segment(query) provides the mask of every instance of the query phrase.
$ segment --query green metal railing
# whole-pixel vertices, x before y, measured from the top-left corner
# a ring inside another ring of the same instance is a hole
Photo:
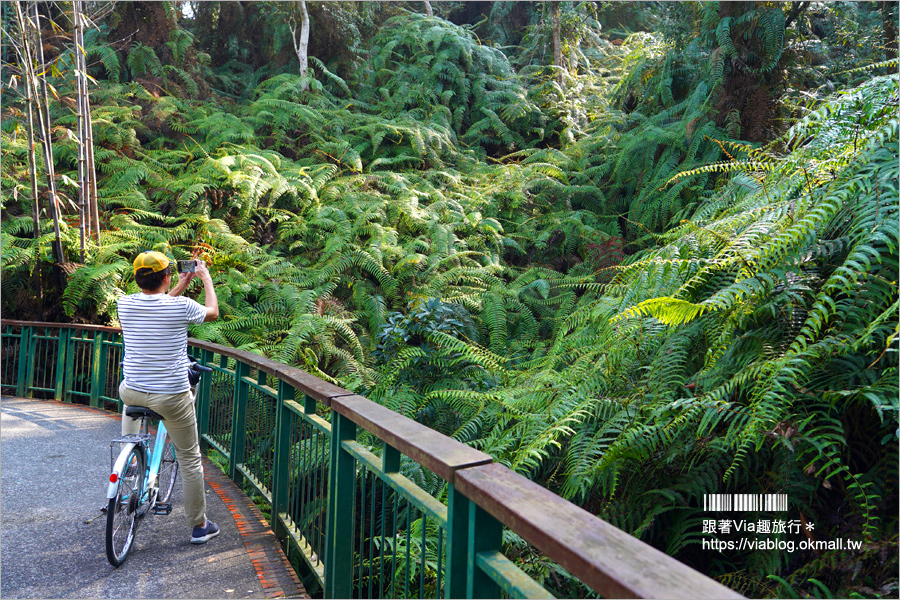
[[[503,553],[503,528],[514,532],[583,583],[585,596],[593,592],[609,597],[740,598],[736,593],[496,463],[486,455],[377,404],[292,367],[243,351],[191,338],[188,352],[215,370],[203,379],[197,398],[198,425],[204,446],[220,454],[229,475],[271,510],[271,526],[288,551],[303,556],[307,585],[318,583],[327,598],[396,598],[553,597]],[[2,321],[0,386],[4,393],[82,403],[114,410],[122,409],[117,396],[122,352],[121,331],[97,326]]]

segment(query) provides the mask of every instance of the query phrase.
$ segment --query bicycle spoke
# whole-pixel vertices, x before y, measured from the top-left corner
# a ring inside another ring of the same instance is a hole
[[[106,548],[109,562],[115,566],[120,566],[124,561],[133,543],[141,502],[142,481],[144,476],[144,465],[143,454],[136,448],[132,448],[126,461],[124,471],[119,478],[116,496],[110,499],[107,514]]]

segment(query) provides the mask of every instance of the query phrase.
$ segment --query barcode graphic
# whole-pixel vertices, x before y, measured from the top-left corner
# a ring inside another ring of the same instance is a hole
[[[788,499],[787,494],[704,494],[704,511],[731,511],[735,512],[746,511],[788,511]]]

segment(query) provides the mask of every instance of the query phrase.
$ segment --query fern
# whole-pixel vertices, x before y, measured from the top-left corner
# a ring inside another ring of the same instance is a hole
[[[128,53],[126,63],[133,76],[137,77],[148,76],[161,76],[163,72],[162,64],[159,58],[151,47],[135,42],[132,46]]]

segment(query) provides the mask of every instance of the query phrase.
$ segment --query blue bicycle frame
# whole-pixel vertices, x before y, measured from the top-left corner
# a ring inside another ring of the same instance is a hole
[[[155,501],[155,498],[150,498],[149,494],[158,488],[156,484],[163,453],[167,432],[162,420],[157,424],[157,430],[152,450],[148,442],[152,436],[145,432],[125,435],[117,439],[113,440],[112,444],[119,443],[123,444],[112,467],[107,494],[107,499],[115,498],[118,488],[118,481],[124,474],[128,466],[126,462],[133,448],[140,447],[145,457],[146,471],[143,479],[144,483],[141,495],[141,504],[148,501]],[[124,415],[122,418],[132,418]]]

